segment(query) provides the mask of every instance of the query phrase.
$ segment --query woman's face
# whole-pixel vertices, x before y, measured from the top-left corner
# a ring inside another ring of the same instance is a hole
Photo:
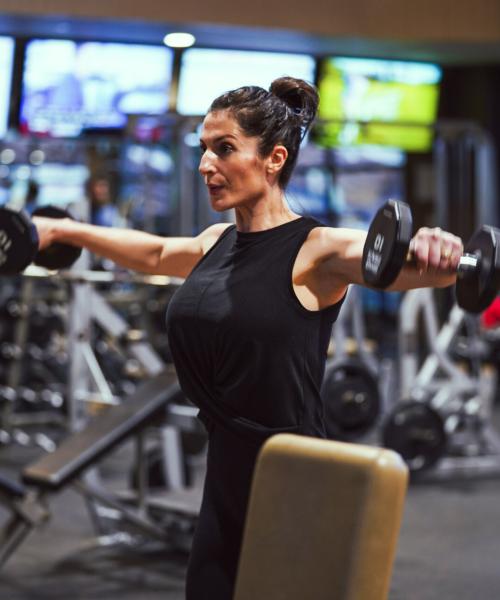
[[[259,157],[258,149],[258,137],[247,137],[240,128],[237,122],[228,110],[223,110],[209,113],[204,120],[200,140],[200,145],[203,153],[200,161],[199,170],[208,188],[211,204],[214,210],[221,211],[240,206],[253,204],[260,199],[264,197],[269,185],[267,170],[269,159]]]

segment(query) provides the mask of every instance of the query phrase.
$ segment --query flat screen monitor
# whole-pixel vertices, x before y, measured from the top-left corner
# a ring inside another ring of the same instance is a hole
[[[46,40],[36,39],[29,42],[26,49],[20,113],[20,125],[23,132],[66,137],[78,136],[83,130],[120,129],[125,125],[129,114],[161,114],[168,109],[168,98],[172,74],[173,51],[168,47],[104,42],[77,42],[69,40]]]
[[[367,144],[375,144],[395,147],[409,151],[428,151],[432,144],[433,134],[430,126],[434,123],[437,114],[441,69],[435,64],[386,60],[336,57],[323,60],[318,86],[320,95],[319,118],[331,122],[321,125],[317,130],[316,141],[329,146],[355,146]]]
[[[8,127],[8,121],[10,104],[12,73],[14,53],[14,47],[15,43],[13,38],[0,36],[0,138],[4,137]]]
[[[85,185],[89,175],[89,169],[84,165],[71,165],[59,163],[45,163],[31,170],[27,165],[18,165],[12,172],[12,176],[9,201],[12,205],[25,208],[30,211],[35,207],[47,205],[67,206],[85,200]],[[37,194],[35,200],[35,206],[29,207],[24,205],[27,196],[28,186],[31,179],[37,184]]]
[[[183,115],[204,115],[215,98],[226,91],[247,85],[257,85],[267,89],[274,79],[287,75],[313,82],[315,75],[315,59],[310,55],[254,51],[241,51],[222,49],[191,48],[182,53],[177,102],[177,111]]]

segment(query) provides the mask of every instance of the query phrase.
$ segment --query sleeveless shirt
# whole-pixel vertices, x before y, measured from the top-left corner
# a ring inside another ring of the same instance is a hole
[[[301,217],[270,229],[256,232],[240,232],[233,226],[228,227],[213,246],[202,258],[172,298],[167,308],[167,329],[169,344],[181,387],[186,395],[200,410],[200,416],[210,431],[210,424],[216,424],[259,445],[267,438],[278,432],[292,432],[325,438],[322,401],[320,393],[331,330],[340,310],[343,300],[323,310],[310,311],[301,304],[293,291],[292,270],[297,254],[311,230],[323,224],[311,218]]]

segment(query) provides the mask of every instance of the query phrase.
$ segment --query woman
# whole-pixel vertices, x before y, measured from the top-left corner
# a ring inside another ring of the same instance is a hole
[[[268,436],[283,431],[325,437],[320,392],[331,325],[336,319],[349,283],[362,284],[361,261],[365,232],[324,227],[313,219],[298,216],[288,208],[284,192],[297,158],[300,143],[316,113],[318,97],[315,89],[304,81],[285,77],[274,81],[269,92],[257,87],[246,87],[226,93],[213,102],[202,126],[200,172],[208,189],[211,205],[217,212],[235,208],[236,225],[214,224],[195,238],[165,239],[139,232],[102,228],[66,221],[35,220],[44,246],[57,241],[83,246],[126,267],[154,274],[188,277],[168,306],[167,327],[171,350],[184,393],[198,406],[209,433],[207,472],[202,507],[189,563],[187,582],[187,600],[228,600],[232,597],[252,471],[259,448]],[[438,229],[420,229],[412,242],[419,268],[405,268],[391,289],[400,290],[426,286],[452,285],[462,246],[459,239]]]

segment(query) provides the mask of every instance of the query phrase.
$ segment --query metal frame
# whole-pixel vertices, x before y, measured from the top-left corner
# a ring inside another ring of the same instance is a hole
[[[469,439],[467,444],[457,436],[458,444],[464,443],[463,456],[445,455],[431,471],[424,473],[427,478],[443,479],[456,476],[465,477],[480,475],[500,474],[500,437],[491,422],[493,397],[496,385],[496,377],[491,373],[470,374],[463,371],[450,357],[449,351],[461,329],[468,320],[478,318],[469,315],[456,305],[452,307],[447,321],[439,328],[433,292],[429,287],[408,291],[403,300],[400,311],[399,334],[400,361],[399,368],[400,398],[426,402],[432,396],[430,405],[438,411],[447,411],[452,416],[460,411],[476,419],[477,429],[473,428],[474,443]],[[429,354],[419,369],[418,362],[418,318],[421,313],[423,317]]]

